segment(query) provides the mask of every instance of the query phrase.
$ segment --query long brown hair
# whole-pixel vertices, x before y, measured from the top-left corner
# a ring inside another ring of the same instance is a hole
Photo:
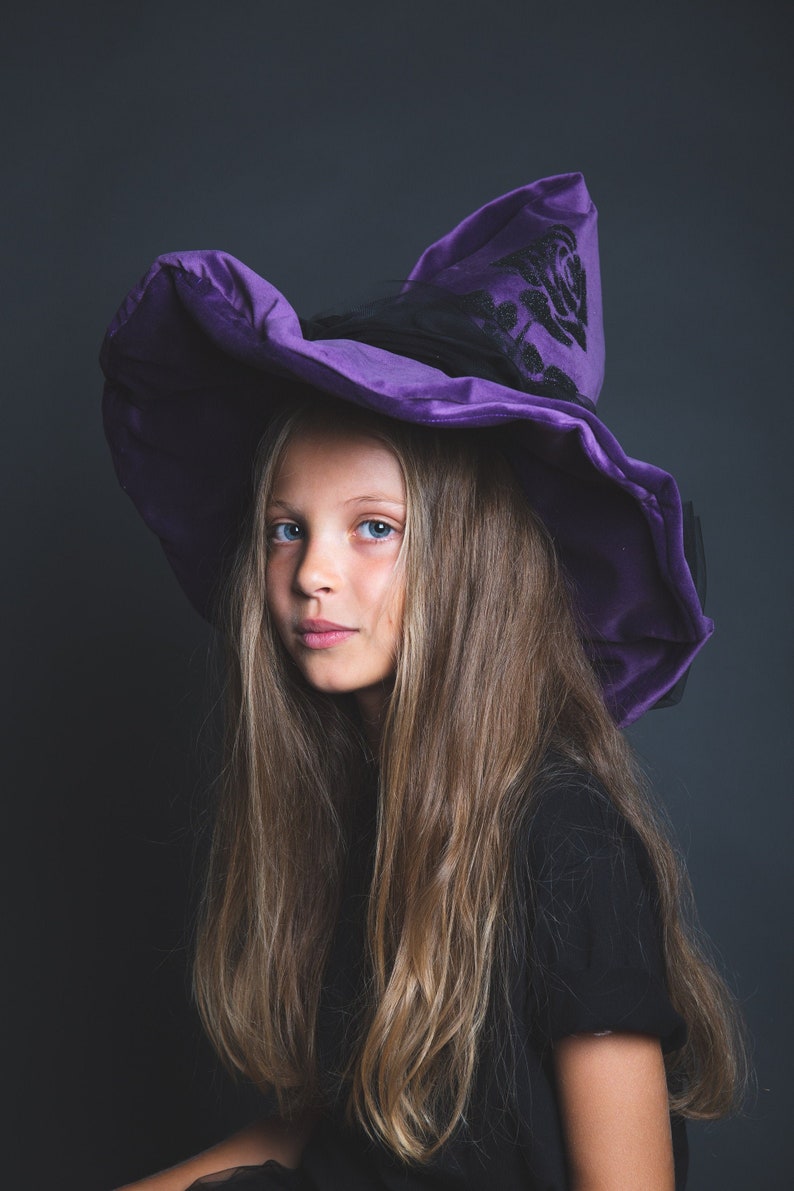
[[[381,736],[378,829],[367,938],[371,993],[358,1040],[349,1057],[350,1114],[404,1160],[424,1161],[451,1136],[467,1108],[489,1008],[506,996],[513,844],[529,810],[545,758],[554,753],[597,777],[645,845],[657,880],[670,997],[689,1027],[687,1042],[669,1061],[672,1110],[691,1116],[716,1117],[731,1109],[742,1081],[743,1054],[732,1000],[687,924],[688,889],[675,853],[643,793],[629,748],[608,714],[583,649],[554,547],[487,432],[435,431],[345,409],[332,414],[386,443],[400,462],[407,487],[407,525],[400,559],[406,591],[402,636],[392,695]],[[316,1019],[324,967],[339,901],[348,811],[362,781],[365,746],[346,701],[318,695],[298,678],[269,621],[266,606],[266,506],[288,439],[324,414],[310,404],[275,425],[262,448],[248,533],[230,581],[227,757],[198,935],[194,986],[206,1031],[226,1064],[278,1092],[285,1114],[318,1101]]]

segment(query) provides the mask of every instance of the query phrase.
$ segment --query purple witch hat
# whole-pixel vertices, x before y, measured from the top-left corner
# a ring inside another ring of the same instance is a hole
[[[604,350],[595,210],[581,174],[540,179],[484,206],[424,252],[397,296],[342,315],[302,322],[281,292],[233,257],[210,250],[161,255],[118,310],[102,345],[105,429],[120,482],[162,545],[190,602],[209,619],[250,498],[256,445],[275,413],[307,387],[405,421],[440,427],[484,427],[510,423],[508,454],[533,508],[545,521],[573,587],[588,653],[600,677],[605,698],[618,724],[627,725],[652,706],[672,700],[694,656],[713,631],[697,593],[702,565],[696,521],[683,508],[673,477],[649,464],[628,458],[594,411],[603,378]]]

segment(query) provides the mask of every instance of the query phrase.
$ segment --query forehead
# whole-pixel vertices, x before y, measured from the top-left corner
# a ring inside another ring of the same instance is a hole
[[[272,497],[277,498],[289,491],[323,488],[329,491],[359,495],[382,495],[401,500],[405,493],[402,469],[396,455],[390,446],[364,429],[323,425],[300,428],[289,438],[275,472]]]

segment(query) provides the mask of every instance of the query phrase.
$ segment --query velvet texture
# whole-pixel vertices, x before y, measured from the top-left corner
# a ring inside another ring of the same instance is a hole
[[[521,390],[480,376],[449,376],[439,367],[360,340],[305,338],[299,317],[280,292],[232,256],[212,250],[161,256],[120,307],[102,345],[105,429],[120,482],[160,540],[181,585],[196,608],[211,620],[217,590],[250,498],[252,463],[258,441],[273,414],[307,386],[393,417],[431,426],[474,428],[510,424],[506,450],[530,501],[552,533],[578,602],[587,650],[601,678],[605,699],[618,723],[627,725],[671,691],[711,633],[685,553],[681,500],[673,477],[650,464],[628,458],[594,411],[603,378],[604,351],[595,208],[579,173],[542,179],[485,205],[423,253],[406,282],[453,293],[475,325],[521,374]]]

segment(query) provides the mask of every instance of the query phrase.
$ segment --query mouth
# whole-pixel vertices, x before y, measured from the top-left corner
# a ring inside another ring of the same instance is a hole
[[[297,627],[297,634],[299,639],[304,646],[313,650],[330,648],[347,640],[355,634],[358,630],[323,620],[304,620]]]

